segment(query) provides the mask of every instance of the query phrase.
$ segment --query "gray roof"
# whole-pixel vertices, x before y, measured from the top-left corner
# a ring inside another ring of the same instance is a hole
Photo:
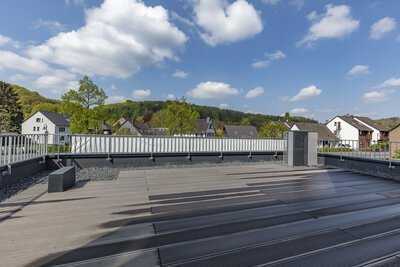
[[[226,137],[235,138],[257,138],[258,135],[256,127],[252,126],[243,126],[229,125],[225,125],[224,128]]]
[[[353,116],[368,125],[380,131],[389,131],[391,130],[387,127],[385,127],[377,123],[373,120],[367,117],[357,116]]]
[[[367,131],[372,132],[373,130],[369,127],[368,127],[354,119],[352,116],[339,116],[339,118],[340,118],[354,127],[361,131]]]
[[[63,126],[67,127],[69,126],[69,122],[68,117],[65,116],[59,113],[47,111],[40,111],[43,115],[47,117],[51,122],[58,126]]]
[[[301,131],[314,132],[318,133],[318,140],[335,141],[339,139],[329,130],[327,126],[322,124],[316,123],[296,123],[293,125],[296,125],[299,129]]]
[[[198,134],[201,133],[205,133],[210,132],[208,131],[214,132],[214,129],[212,120],[209,118],[204,118],[202,119],[197,119],[196,124],[196,131]],[[209,127],[211,124],[212,129],[209,129]]]

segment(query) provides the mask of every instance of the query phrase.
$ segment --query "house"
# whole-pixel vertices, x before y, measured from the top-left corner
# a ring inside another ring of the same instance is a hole
[[[332,119],[325,124],[331,132],[335,134],[335,136],[343,142],[349,145],[355,149],[361,148],[366,148],[370,146],[372,139],[373,129],[364,124],[357,120],[352,116],[347,115],[345,116],[337,116]]]
[[[318,123],[313,123],[297,122],[299,123],[294,123],[290,129],[290,130],[295,131],[299,131],[314,132],[318,133],[318,141],[321,142],[327,142],[325,143],[335,142],[339,140],[329,129],[326,125]]]
[[[49,134],[47,144],[64,144],[68,142],[69,126],[69,119],[65,116],[61,114],[55,112],[43,111],[38,111],[25,120],[22,125],[21,133],[25,135],[38,134]]]
[[[106,122],[102,122],[104,123],[101,123],[100,127],[100,131],[101,131],[103,135],[112,135],[112,127],[108,124]]]
[[[210,118],[209,117],[202,119],[198,119],[196,122],[196,131],[195,136],[202,137],[210,137],[215,136],[215,130],[213,122],[214,121]]]
[[[400,124],[390,130],[389,135],[390,146],[391,156],[394,157],[395,157],[400,154]]]
[[[364,125],[372,129],[373,131],[372,136],[372,140],[371,138],[372,143],[377,143],[383,141],[388,141],[389,137],[389,131],[391,130],[386,127],[380,125],[371,119],[367,117],[355,116],[353,116],[354,119]]]
[[[256,127],[252,126],[243,126],[229,125],[225,125],[224,128],[224,136],[228,138],[257,138],[258,135]]]
[[[135,126],[134,120],[121,117],[118,121],[114,123],[113,127],[116,129],[115,132],[117,134],[121,135],[125,135],[142,136],[140,129]]]
[[[163,136],[167,135],[167,129],[165,128],[153,128],[147,123],[135,123],[134,120],[128,119],[122,117],[115,123],[113,127],[116,128],[115,133],[121,135],[143,136]]]

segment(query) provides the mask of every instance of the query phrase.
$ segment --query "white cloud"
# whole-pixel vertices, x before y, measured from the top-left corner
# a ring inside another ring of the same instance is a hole
[[[60,89],[56,91],[65,91],[72,88],[76,88],[78,85],[77,76],[64,70],[56,70],[48,73],[37,78],[34,83],[38,87],[42,89]]]
[[[274,5],[278,4],[281,0],[262,0],[263,3],[270,5]]]
[[[137,90],[133,91],[132,96],[135,98],[141,99],[148,98],[151,94],[151,90],[149,89],[139,89],[141,90]]]
[[[2,46],[11,42],[12,41],[11,38],[1,35],[0,36],[0,46]]]
[[[248,99],[257,97],[263,95],[265,91],[263,87],[259,86],[260,87],[257,87],[253,89],[249,90],[245,96]]]
[[[0,68],[9,69],[31,74],[41,74],[45,73],[49,71],[49,66],[41,60],[24,57],[10,51],[0,50]]]
[[[365,75],[370,74],[369,66],[365,65],[354,65],[351,70],[349,70],[347,74],[350,76],[354,76]]]
[[[230,105],[225,103],[221,103],[219,106],[220,109],[227,109],[231,106]]]
[[[253,62],[251,66],[256,69],[259,69],[268,67],[272,62],[285,59],[286,57],[286,55],[280,50],[278,50],[272,53],[266,53],[265,56],[266,59],[261,60]]]
[[[289,4],[295,7],[299,10],[301,10],[303,7],[305,3],[305,1],[303,0],[293,0],[289,2]]]
[[[251,66],[256,69],[259,69],[268,67],[270,65],[270,61],[268,60],[263,60],[259,61],[253,62]]]
[[[382,83],[379,87],[383,88],[400,87],[400,78],[391,78],[387,80]]]
[[[333,39],[345,37],[355,31],[359,26],[359,21],[354,19],[351,15],[351,10],[350,6],[344,5],[340,5],[336,6],[332,5],[327,5],[325,14],[319,15],[313,12],[307,16],[312,20],[312,24],[307,35],[297,44],[300,45],[312,45],[316,41],[322,39]]]
[[[395,19],[390,17],[385,17],[376,22],[371,26],[370,33],[370,38],[373,39],[377,40],[383,38],[386,34],[395,30],[397,24]]]
[[[228,84],[220,82],[207,81],[199,84],[194,89],[190,90],[187,94],[191,97],[201,99],[219,99],[231,96],[238,95],[239,91]]]
[[[195,20],[197,24],[201,29],[201,36],[206,43],[212,46],[225,43],[231,43],[250,38],[259,33],[264,29],[260,15],[254,7],[247,0],[237,0],[230,4],[228,1],[222,0],[195,0],[195,5],[194,9],[195,15]]]
[[[123,96],[116,95],[112,95],[110,96],[106,99],[106,103],[109,104],[119,103],[123,102],[128,99],[127,98]]]
[[[67,5],[71,5],[84,6],[85,4],[85,0],[65,0],[65,2]]]
[[[173,94],[168,94],[167,97],[168,100],[175,100],[176,98],[177,97]]]
[[[188,73],[182,70],[176,70],[173,74],[172,76],[176,78],[184,79],[188,77]]]
[[[51,31],[52,32],[56,32],[65,31],[67,27],[63,24],[57,21],[55,21],[39,19],[39,20],[34,23],[34,28],[37,29],[45,28]]]
[[[383,102],[387,100],[387,92],[383,91],[372,91],[365,93],[363,96],[363,100],[367,103],[374,103]]]
[[[278,50],[272,53],[266,53],[265,55],[269,60],[274,61],[284,59],[286,58],[286,54],[281,51],[282,50]]]
[[[319,96],[322,92],[323,91],[314,85],[311,85],[307,87],[300,90],[298,94],[292,97],[290,100],[292,102],[305,100],[314,97]]]
[[[160,63],[167,59],[178,60],[176,53],[183,47],[187,40],[186,35],[169,22],[169,12],[161,6],[148,7],[141,0],[105,0],[101,6],[86,10],[86,22],[84,26],[74,31],[60,33],[39,46],[32,47],[29,51],[30,56],[63,66],[74,72],[82,74],[122,77],[126,77],[135,73],[145,66]]]
[[[293,115],[304,115],[310,112],[309,111],[309,110],[305,108],[295,108],[293,109],[292,109],[289,113]]]

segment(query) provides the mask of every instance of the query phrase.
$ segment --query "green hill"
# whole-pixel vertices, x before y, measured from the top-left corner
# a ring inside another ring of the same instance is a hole
[[[284,121],[283,117],[270,115],[247,113],[239,111],[199,105],[193,105],[196,110],[200,113],[200,117],[210,117],[218,122],[228,124],[249,124],[260,127],[268,121]],[[114,122],[122,116],[130,118],[142,117],[146,120],[151,118],[153,114],[161,110],[166,105],[167,101],[134,101],[128,100],[123,102],[114,104],[107,104],[102,107],[107,115],[106,121]],[[25,117],[29,116],[36,105],[45,103],[54,104],[60,103],[58,100],[50,99],[43,96],[38,93],[17,85],[12,86],[19,96]],[[302,117],[291,117],[292,122],[314,122],[314,120]]]
[[[398,125],[400,124],[400,117],[389,117],[391,118],[387,118],[375,120],[375,122],[387,129],[392,129]]]
[[[22,106],[23,111],[25,118],[27,115],[28,117],[31,112],[33,107],[38,104],[43,103],[49,103],[54,104],[58,102],[59,101],[55,100],[44,97],[37,92],[29,90],[21,86],[17,85],[12,85],[14,91],[18,94],[21,106]]]

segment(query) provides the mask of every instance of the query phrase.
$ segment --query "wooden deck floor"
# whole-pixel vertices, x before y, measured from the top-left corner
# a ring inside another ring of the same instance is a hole
[[[396,256],[400,251],[400,183],[336,169],[301,168],[293,169],[279,164],[265,163],[256,165],[200,167],[121,171],[117,180],[111,181],[91,182],[64,193],[44,194],[0,224],[0,244],[1,266],[203,266],[364,266],[378,266],[382,262],[400,262]],[[4,213],[21,204],[9,201],[0,205],[0,212]]]

